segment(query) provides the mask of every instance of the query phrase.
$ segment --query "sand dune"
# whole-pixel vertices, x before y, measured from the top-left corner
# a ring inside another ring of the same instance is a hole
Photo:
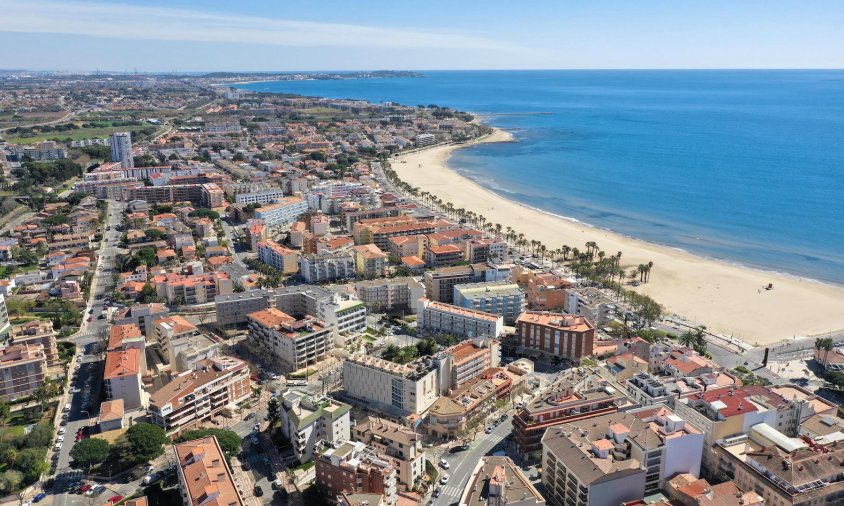
[[[650,282],[636,289],[649,295],[666,307],[668,311],[691,321],[704,324],[715,333],[731,334],[751,344],[771,344],[787,338],[806,336],[844,329],[844,287],[831,285],[740,267],[633,239],[537,211],[506,199],[482,187],[447,167],[449,155],[457,146],[433,148],[405,155],[393,161],[392,166],[403,180],[459,207],[470,209],[505,227],[509,226],[529,239],[538,239],[553,250],[565,244],[583,250],[585,242],[594,241],[609,255],[622,251],[622,267],[628,267],[628,271],[641,263],[654,262]],[[513,140],[508,132],[497,130],[481,142],[499,142]],[[759,289],[773,282],[774,289],[769,291]]]

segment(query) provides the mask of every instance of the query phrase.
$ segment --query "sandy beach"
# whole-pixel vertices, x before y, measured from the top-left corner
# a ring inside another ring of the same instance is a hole
[[[741,267],[693,255],[682,251],[637,240],[538,211],[508,200],[486,189],[448,168],[447,163],[451,153],[458,146],[443,146],[407,154],[392,161],[392,167],[403,180],[459,207],[470,209],[484,216],[492,223],[499,223],[505,228],[509,226],[529,239],[538,239],[553,250],[565,244],[583,250],[585,242],[594,241],[609,255],[622,251],[622,266],[629,270],[642,263],[654,262],[650,282],[636,288],[664,305],[669,313],[706,325],[712,332],[731,335],[753,345],[765,345],[796,337],[802,337],[844,329],[844,287]],[[498,129],[480,142],[506,142],[514,140],[510,133]],[[759,290],[770,283],[774,285],[774,290]]]

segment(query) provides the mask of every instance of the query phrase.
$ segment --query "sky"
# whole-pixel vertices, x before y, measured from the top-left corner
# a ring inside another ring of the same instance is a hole
[[[362,70],[395,69],[433,70],[446,69],[844,68],[844,3],[840,0],[704,0],[533,0],[518,2],[510,0],[341,1],[329,0],[186,0],[87,1],[65,0],[0,0],[0,68],[34,70],[148,72]]]

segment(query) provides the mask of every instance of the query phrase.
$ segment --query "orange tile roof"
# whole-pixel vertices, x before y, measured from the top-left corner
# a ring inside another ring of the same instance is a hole
[[[174,449],[183,475],[187,494],[191,505],[238,506],[243,504],[219,444],[214,436],[203,438],[174,445]]]
[[[114,350],[120,348],[126,339],[143,339],[143,336],[139,327],[133,323],[128,324],[116,325],[111,327],[108,344],[108,350]]]
[[[114,399],[114,400],[103,402],[100,409],[100,421],[108,421],[122,419],[124,414],[124,403],[123,399]]]
[[[426,265],[424,261],[417,256],[412,255],[410,256],[406,256],[401,259],[403,264],[409,267],[423,267]]]
[[[140,350],[135,348],[131,348],[126,350],[111,351],[107,353],[104,375],[103,377],[107,380],[112,379],[140,374]]]
[[[254,312],[248,314],[248,318],[255,321],[265,327],[272,328],[276,328],[282,324],[295,321],[296,319],[276,308],[272,307],[267,309]]]

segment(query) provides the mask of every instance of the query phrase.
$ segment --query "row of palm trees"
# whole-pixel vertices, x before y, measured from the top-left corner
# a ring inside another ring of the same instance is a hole
[[[619,297],[626,279],[634,280],[638,278],[639,282],[646,283],[650,280],[650,274],[655,263],[640,264],[628,272],[621,267],[622,252],[618,251],[615,255],[609,255],[594,241],[586,242],[584,250],[564,244],[560,248],[552,249],[540,241],[531,239],[509,226],[505,227],[498,223],[492,223],[486,217],[471,210],[456,207],[450,202],[444,201],[435,194],[417,188],[401,180],[393,169],[387,163],[382,163],[384,174],[396,187],[408,194],[421,200],[424,204],[441,212],[447,217],[470,225],[488,234],[501,237],[511,246],[524,253],[539,257],[543,263],[546,258],[551,260],[552,264],[567,263],[569,267],[577,276],[593,280],[606,286],[615,286]]]
[[[827,363],[828,356],[829,352],[834,348],[835,341],[830,337],[824,338],[816,338],[814,345],[814,349],[819,351],[823,351],[824,355],[823,364]]]

